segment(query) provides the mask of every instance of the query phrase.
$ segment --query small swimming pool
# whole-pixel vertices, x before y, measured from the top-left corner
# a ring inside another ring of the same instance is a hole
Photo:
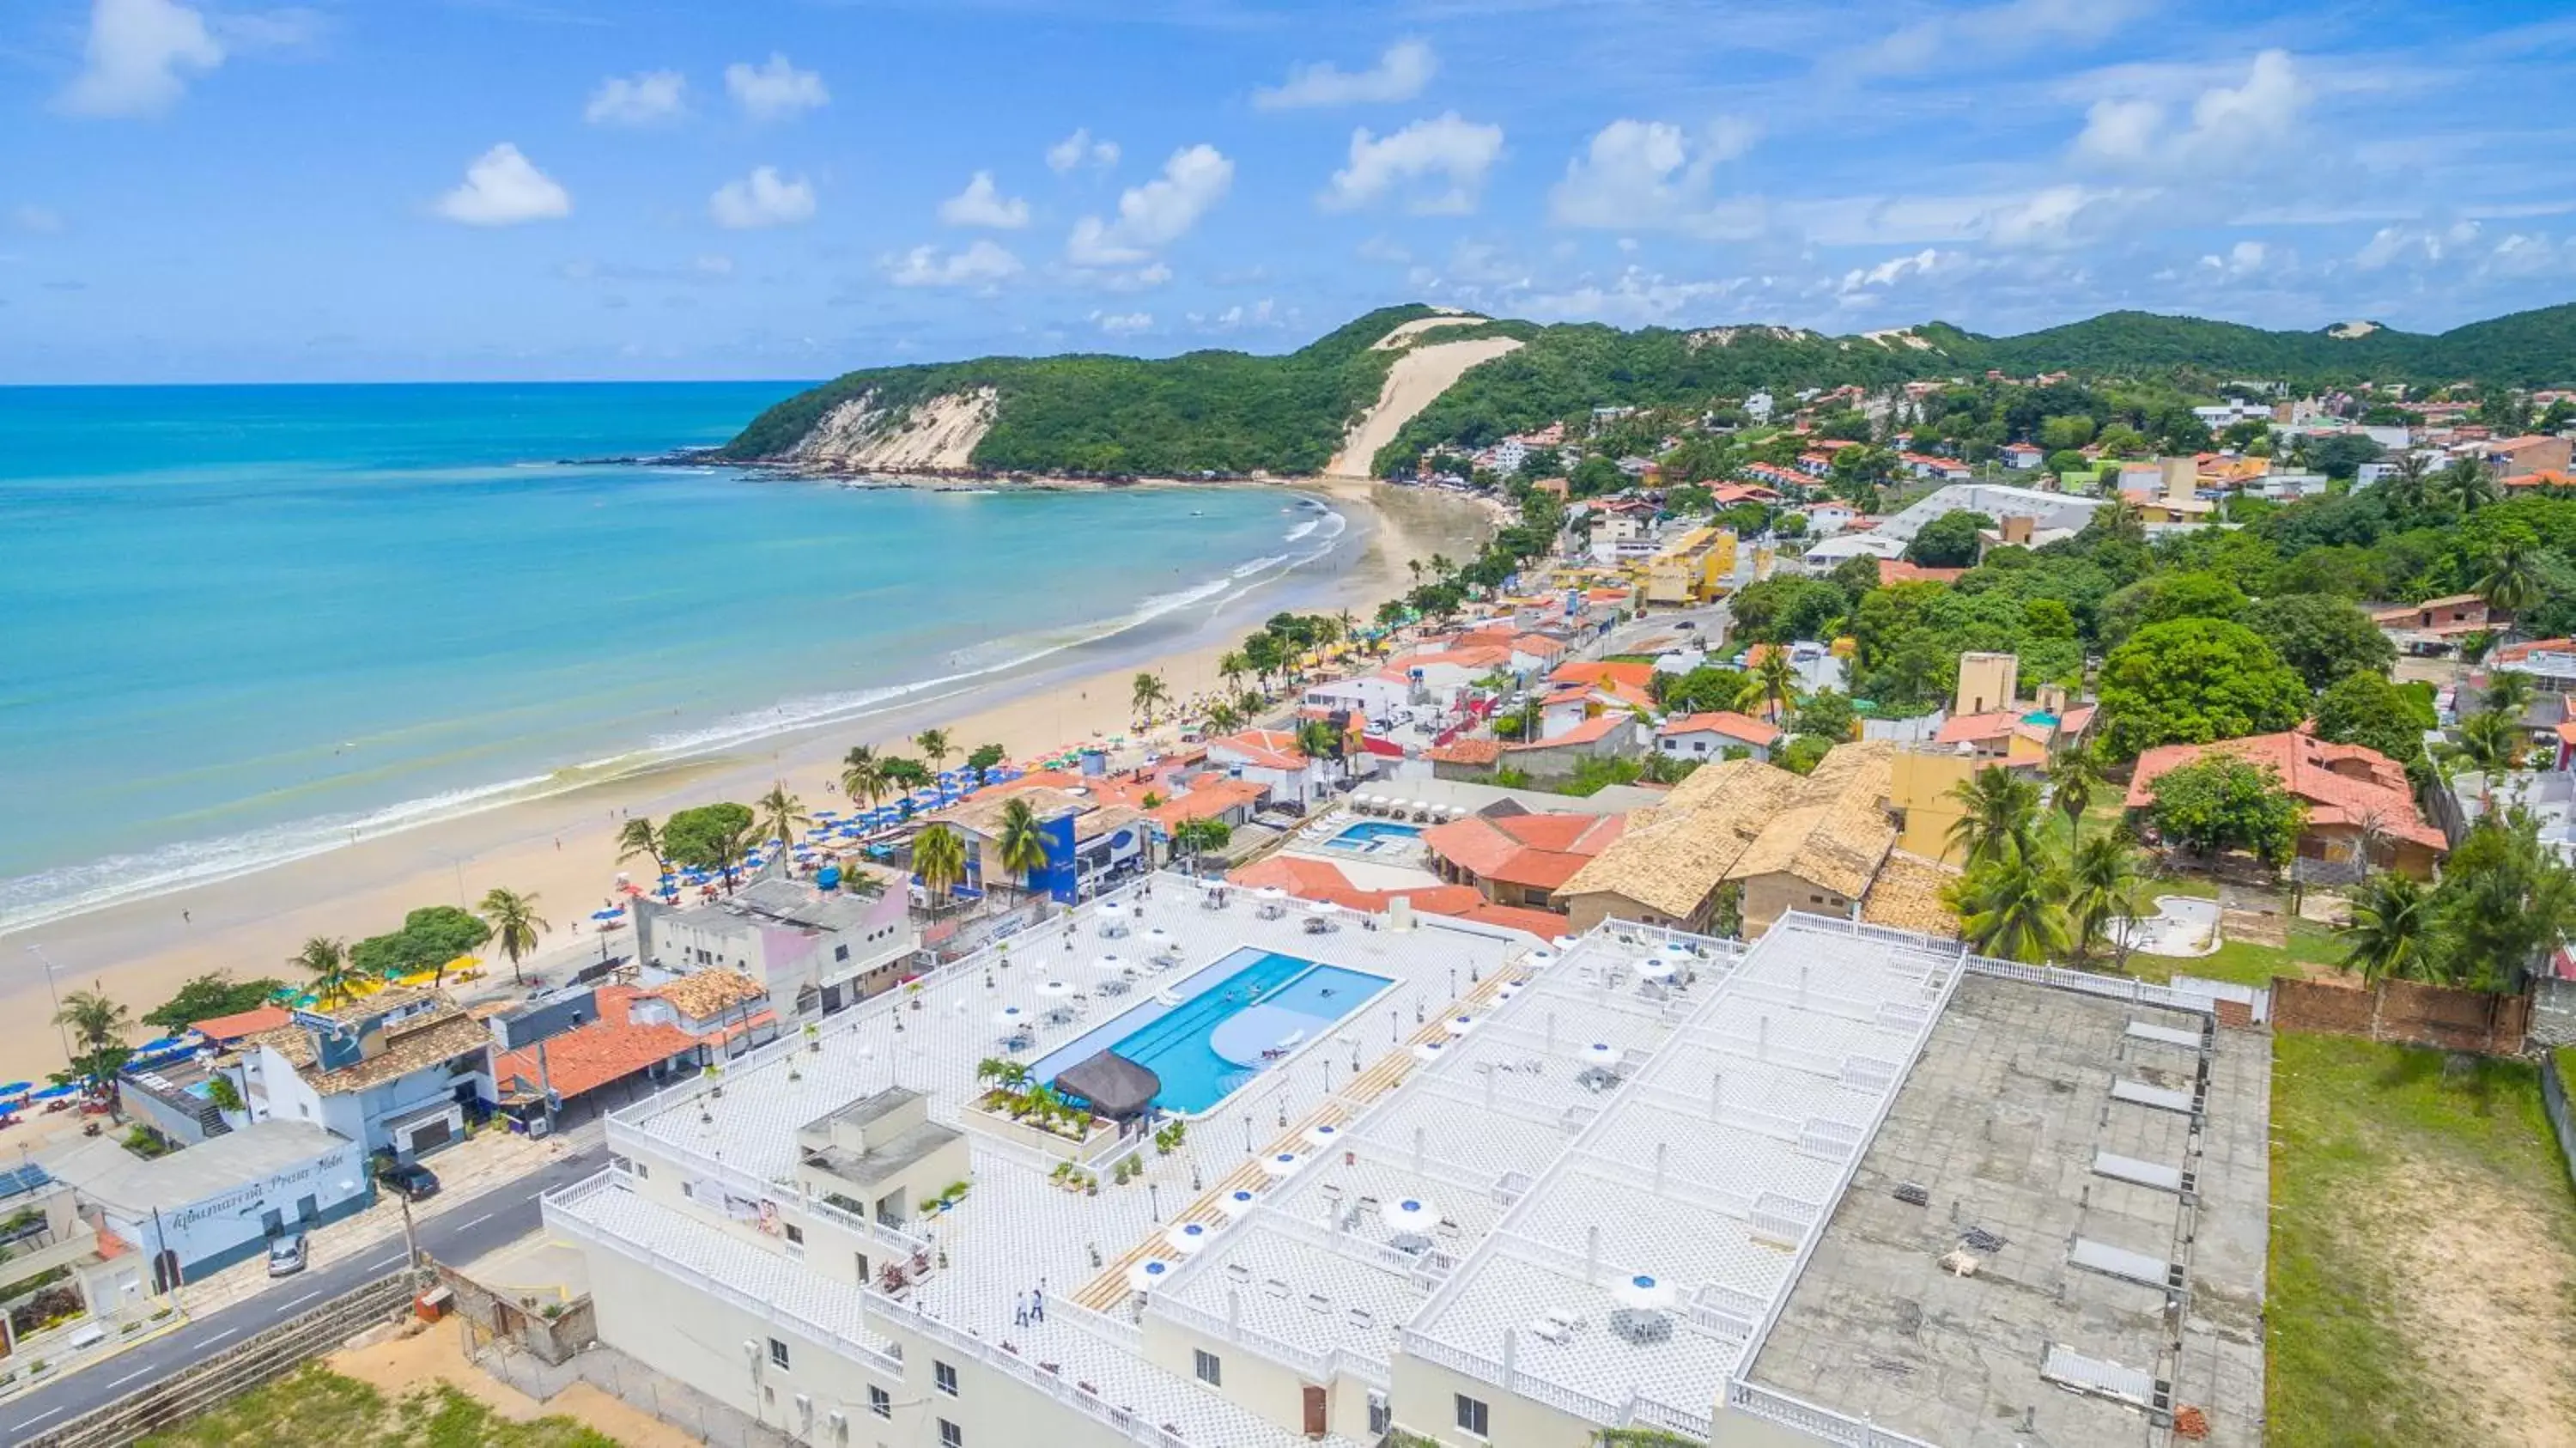
[[[1162,1084],[1154,1104],[1175,1114],[1194,1115],[1207,1111],[1277,1058],[1325,1033],[1393,982],[1384,977],[1245,947],[1202,970],[1178,986],[1179,1005],[1150,1002],[1130,1010],[1041,1059],[1031,1070],[1037,1080],[1052,1082],[1056,1074],[1108,1049],[1154,1071]]]
[[[1387,847],[1404,845],[1418,839],[1423,832],[1423,826],[1382,820],[1359,820],[1348,824],[1332,837],[1322,842],[1323,848],[1361,852],[1375,851]]]

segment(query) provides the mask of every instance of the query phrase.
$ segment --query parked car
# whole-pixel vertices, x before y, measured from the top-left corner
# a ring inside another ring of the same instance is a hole
[[[382,1179],[386,1185],[413,1201],[423,1200],[437,1194],[440,1189],[439,1179],[431,1170],[417,1163],[396,1164],[384,1173]]]
[[[275,1238],[271,1241],[268,1254],[268,1276],[272,1278],[291,1276],[304,1270],[308,1262],[307,1240],[302,1233]]]

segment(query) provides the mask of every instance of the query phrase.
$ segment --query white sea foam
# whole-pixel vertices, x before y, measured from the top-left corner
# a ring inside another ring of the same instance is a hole
[[[848,723],[894,709],[962,694],[995,677],[1196,607],[1224,608],[1296,568],[1329,554],[1349,525],[1339,513],[1329,513],[1297,532],[1320,531],[1319,545],[1300,552],[1265,555],[1234,567],[1224,576],[1147,598],[1122,616],[992,641],[948,656],[949,670],[933,677],[882,687],[794,698],[722,719],[699,729],[653,737],[643,747],[540,774],[426,796],[370,811],[317,816],[204,840],[181,841],[0,881],[0,936],[98,910],[225,881],[409,830],[604,784],[806,729]]]

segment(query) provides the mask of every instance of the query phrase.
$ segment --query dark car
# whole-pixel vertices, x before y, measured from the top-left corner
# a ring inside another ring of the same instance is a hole
[[[396,1164],[384,1172],[382,1179],[387,1186],[413,1201],[423,1200],[437,1194],[440,1189],[439,1178],[426,1167],[416,1163]]]

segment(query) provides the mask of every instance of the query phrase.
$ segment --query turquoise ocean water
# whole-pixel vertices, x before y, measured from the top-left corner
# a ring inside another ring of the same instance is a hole
[[[799,383],[26,389],[0,389],[0,931],[312,854],[340,844],[868,712],[1215,602],[1331,546],[1343,520],[1276,493],[1232,489],[945,495],[753,479],[733,469],[570,466],[560,461],[716,443]]]

